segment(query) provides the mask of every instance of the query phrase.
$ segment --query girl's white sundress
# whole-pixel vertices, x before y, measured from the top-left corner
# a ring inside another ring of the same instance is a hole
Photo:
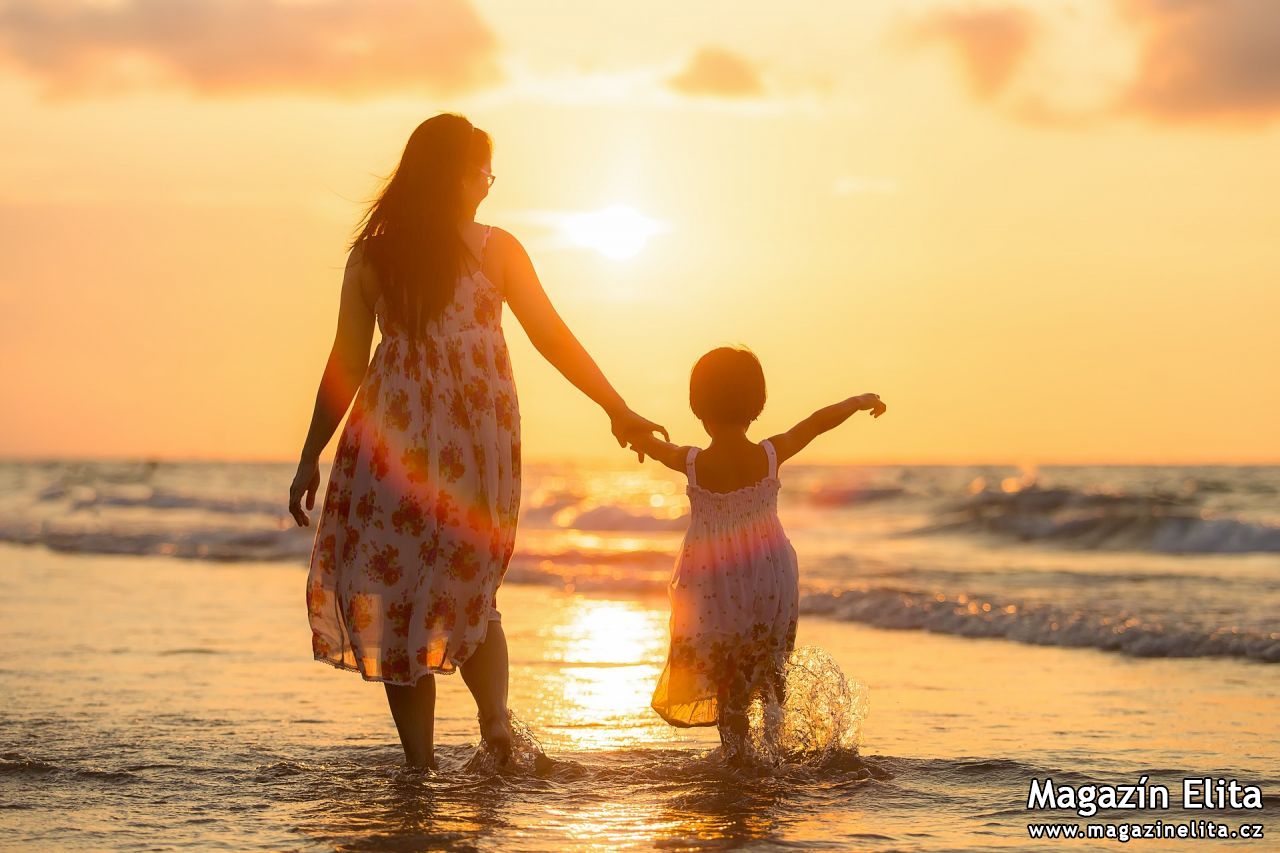
[[[776,454],[770,441],[760,442],[768,457],[768,475],[750,486],[727,492],[713,492],[697,486],[694,460],[699,448],[690,448],[686,460],[690,506],[690,523],[669,585],[671,642],[667,661],[653,695],[652,706],[669,724],[682,727],[716,725],[725,700],[742,710],[740,703],[755,690],[780,686],[784,665],[794,647],[798,618],[798,567],[796,554],[777,516],[778,480]]]
[[[371,359],[339,441],[317,527],[306,590],[314,660],[361,673],[364,680],[411,686],[425,673],[451,673],[482,644],[491,621],[501,619],[494,599],[513,552],[520,498],[520,418],[512,368],[501,325],[503,294],[480,270],[459,277],[452,302],[430,324],[426,338],[415,341],[387,311],[380,296],[375,308],[382,337]]]

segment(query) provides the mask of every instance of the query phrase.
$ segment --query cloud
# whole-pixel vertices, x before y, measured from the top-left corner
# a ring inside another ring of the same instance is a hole
[[[764,91],[764,85],[757,68],[749,61],[725,49],[714,47],[705,47],[694,54],[684,68],[666,81],[670,88],[682,94],[736,98],[760,96]]]
[[[1086,8],[1066,4],[1045,4],[1033,7],[1009,4],[967,9],[940,9],[901,28],[909,45],[943,43],[955,51],[976,100],[995,103],[1009,116],[1028,123],[1082,126],[1104,119],[1130,116],[1163,122],[1208,122],[1261,123],[1280,117],[1280,4],[1275,0],[1114,0]],[[1122,73],[1116,73],[1114,51],[1100,40],[1122,42],[1128,60]],[[1081,24],[1106,27],[1084,41],[1073,27]]]
[[[17,67],[40,82],[49,97],[70,97],[142,87],[177,85],[206,95],[271,92],[308,93],[350,98],[409,91],[451,94],[482,87],[498,80],[495,37],[466,0],[386,0],[289,2],[282,0],[118,0],[110,4],[80,0],[0,0],[0,62]]]
[[[964,10],[946,9],[936,11],[909,26],[906,33],[908,40],[918,44],[940,42],[951,48],[960,62],[974,96],[985,99],[997,96],[1004,90],[1030,52],[1037,35],[1036,21],[1027,10],[1016,7],[993,7]]]
[[[815,116],[862,115],[863,108],[858,102],[831,96],[831,86],[811,77],[771,79],[757,95],[730,97],[688,93],[676,90],[669,81],[689,63],[657,59],[649,64],[629,65],[613,69],[550,69],[532,66],[518,54],[505,54],[503,58],[504,84],[468,96],[468,109],[501,109],[514,104],[542,103],[578,107],[612,106],[623,105],[631,109],[712,112],[736,116],[769,118],[791,114]]]
[[[1118,0],[1121,13],[1138,34],[1140,45],[1136,75],[1118,101],[1117,108],[1162,120],[1181,121],[1208,118],[1247,121],[1270,119],[1280,113],[1280,8],[1274,0]]]

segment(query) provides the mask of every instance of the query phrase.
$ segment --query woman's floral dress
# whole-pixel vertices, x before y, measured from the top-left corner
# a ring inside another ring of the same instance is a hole
[[[753,691],[769,688],[780,689],[786,663],[794,647],[798,620],[798,568],[796,554],[777,516],[778,480],[775,448],[767,440],[761,443],[769,458],[768,476],[754,484],[729,492],[712,492],[697,486],[694,464],[698,449],[691,447],[686,462],[691,521],[669,585],[671,642],[667,661],[652,697],[652,707],[671,725],[683,727],[718,725],[723,701],[732,701],[737,711]]]
[[[513,551],[520,496],[520,418],[511,364],[501,325],[503,294],[480,271],[460,277],[452,303],[432,322],[429,335],[416,343],[385,313],[381,296],[375,308],[382,337],[373,355],[338,444],[317,527],[306,590],[314,659],[360,673],[364,679],[410,686],[426,673],[452,673],[485,639],[489,621],[500,619],[494,599]]]

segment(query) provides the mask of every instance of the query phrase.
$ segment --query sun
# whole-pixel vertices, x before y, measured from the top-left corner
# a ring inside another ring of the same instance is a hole
[[[645,247],[651,237],[665,230],[660,223],[626,205],[614,205],[600,210],[568,214],[560,221],[560,227],[565,238],[573,245],[593,249],[610,258],[623,259],[634,257]]]

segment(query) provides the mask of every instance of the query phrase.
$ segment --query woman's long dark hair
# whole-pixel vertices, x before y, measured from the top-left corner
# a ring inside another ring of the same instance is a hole
[[[413,338],[425,336],[427,324],[449,304],[468,249],[458,229],[463,203],[461,182],[470,169],[477,169],[491,161],[492,138],[460,115],[444,113],[422,122],[411,134],[396,170],[364,215],[349,249],[363,242],[366,256],[376,271],[389,317]]]

